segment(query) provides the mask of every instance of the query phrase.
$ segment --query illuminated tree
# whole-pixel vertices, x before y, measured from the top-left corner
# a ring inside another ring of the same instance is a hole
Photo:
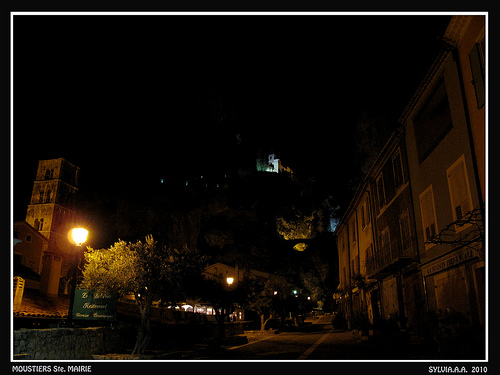
[[[85,255],[86,263],[83,273],[84,279],[80,287],[87,289],[95,290],[102,293],[123,295],[133,293],[135,297],[136,304],[140,312],[141,322],[133,354],[144,353],[151,338],[150,313],[153,301],[158,300],[174,303],[182,298],[183,294],[190,282],[190,278],[200,274],[203,266],[203,258],[198,256],[196,252],[185,247],[179,250],[160,245],[150,236],[146,236],[145,242],[139,241],[133,243],[120,240],[108,249],[93,249],[89,247]]]

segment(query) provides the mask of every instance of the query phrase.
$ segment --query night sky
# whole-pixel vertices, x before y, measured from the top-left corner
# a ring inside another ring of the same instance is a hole
[[[14,220],[24,220],[39,159],[64,158],[81,168],[81,190],[102,189],[107,186],[124,187],[138,182],[146,186],[185,173],[199,173],[232,156],[236,146],[246,150],[271,149],[300,176],[312,176],[331,185],[332,193],[343,191],[358,170],[355,148],[355,123],[363,113],[375,113],[396,121],[432,63],[450,16],[330,16],[251,16],[247,15],[211,16],[42,16],[14,17]]]

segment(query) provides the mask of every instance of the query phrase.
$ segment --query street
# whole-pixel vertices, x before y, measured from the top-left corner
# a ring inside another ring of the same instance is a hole
[[[333,334],[329,316],[322,316],[315,322],[309,326],[298,332],[285,332],[257,341],[251,342],[247,344],[231,348],[226,352],[226,359],[306,359],[312,357],[314,352]],[[353,336],[349,331],[346,335]]]
[[[207,360],[355,360],[364,359],[368,360],[387,359],[424,359],[419,351],[414,351],[415,348],[404,348],[373,341],[367,341],[363,342],[356,338],[351,331],[343,331],[333,330],[329,316],[325,315],[318,318],[312,318],[313,323],[291,332],[283,332],[279,334],[268,336],[263,339],[236,346],[209,350],[195,351],[190,355],[183,354],[182,359]]]
[[[330,316],[322,316],[312,324],[297,332],[286,332],[253,342],[237,347],[229,348],[226,354],[226,359],[282,359],[286,360],[297,359],[325,359],[324,356],[332,355],[324,348],[330,348],[334,334],[330,320]],[[352,341],[352,332],[344,332],[340,334],[342,342]]]

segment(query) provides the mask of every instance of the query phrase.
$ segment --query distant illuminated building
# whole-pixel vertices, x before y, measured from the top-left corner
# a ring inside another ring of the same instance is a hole
[[[275,154],[273,153],[268,156],[268,172],[273,172],[278,173],[279,171],[279,167],[281,164],[280,160],[276,158]]]
[[[285,167],[282,163],[280,159],[279,160],[273,152],[266,157],[261,157],[257,158],[257,171],[266,172],[283,173],[285,172],[291,175],[294,174],[290,167]]]

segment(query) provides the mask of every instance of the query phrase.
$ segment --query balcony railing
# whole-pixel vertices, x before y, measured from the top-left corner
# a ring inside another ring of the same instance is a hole
[[[375,277],[378,275],[389,274],[405,266],[414,259],[414,250],[412,241],[408,241],[404,247],[400,239],[398,239],[391,242],[382,248],[376,253],[366,258],[366,265],[367,275],[370,277]]]

